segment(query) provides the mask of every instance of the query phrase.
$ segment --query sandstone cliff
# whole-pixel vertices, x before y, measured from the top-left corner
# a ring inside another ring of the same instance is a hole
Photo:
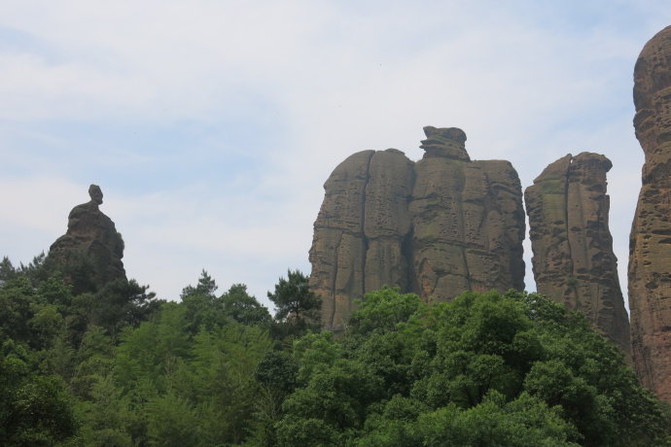
[[[520,290],[524,288],[524,264],[522,260],[525,225],[520,181],[512,165],[505,161],[470,161],[464,146],[466,136],[460,129],[437,129],[429,127],[424,129],[428,138],[421,143],[426,155],[415,166],[416,179],[409,205],[412,221],[411,257],[413,269],[414,291],[424,297],[448,299],[468,290],[483,292],[493,289],[504,291],[513,288]]]
[[[604,335],[616,343],[626,355],[630,353],[629,323],[617,273],[617,260],[612,249],[612,239],[608,224],[610,202],[606,190],[606,174],[613,165],[604,155],[582,153],[574,157],[570,154],[550,164],[524,193],[529,222],[533,254],[532,265],[538,292],[583,312]]]
[[[366,293],[387,285],[441,300],[449,299],[466,290],[483,291],[494,289],[503,291],[511,288],[524,289],[524,266],[521,249],[525,229],[520,180],[510,163],[502,161],[471,161],[465,149],[466,136],[459,128],[440,129],[426,126],[422,148],[426,151],[423,159],[415,164],[397,150],[359,152],[349,157],[335,169],[325,184],[325,198],[314,226],[315,230],[310,255],[312,265],[311,286],[322,299],[322,321],[327,328],[341,328],[354,308],[354,302]]]
[[[634,72],[634,100],[636,111],[634,122],[637,137],[645,154],[645,162],[642,172],[642,184],[630,239],[630,259],[628,275],[632,333],[632,350],[635,366],[642,383],[657,393],[658,397],[671,403],[671,178],[670,174],[671,162],[671,27],[667,27],[651,39],[644,47],[637,61]]]
[[[67,232],[52,244],[46,261],[57,269],[63,271],[70,281],[78,288],[78,292],[87,291],[96,291],[108,282],[122,278],[126,278],[122,261],[124,244],[111,219],[99,210],[99,206],[103,202],[103,193],[97,185],[91,185],[89,189],[90,201],[73,208],[69,215],[68,220]]]

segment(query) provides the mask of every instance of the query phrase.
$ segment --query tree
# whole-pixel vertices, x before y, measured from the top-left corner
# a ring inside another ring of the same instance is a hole
[[[307,277],[299,271],[288,270],[287,279],[281,277],[275,287],[274,293],[268,292],[268,298],[275,304],[275,321],[287,329],[287,334],[292,335],[299,335],[304,333],[309,329],[318,329],[320,326],[320,320],[321,300],[310,290]]]
[[[182,300],[189,297],[194,296],[202,296],[211,298],[215,298],[215,293],[218,288],[214,279],[209,275],[207,271],[203,269],[200,277],[196,286],[189,285],[184,288],[180,296]]]
[[[214,279],[203,269],[201,275],[195,287],[190,285],[184,288],[181,295],[182,302],[185,307],[185,316],[188,322],[190,335],[195,336],[203,326],[209,330],[222,326],[226,323],[227,317],[224,311],[222,300],[214,294],[218,288]]]
[[[591,328],[585,317],[537,294],[514,293],[465,293],[451,302],[429,305],[413,295],[387,288],[367,295],[353,315],[348,329],[335,340],[326,332],[306,335],[294,343],[294,355],[299,364],[296,390],[284,400],[282,419],[276,424],[278,445],[424,446],[428,445],[573,446],[626,446],[669,445],[669,419],[664,406],[642,387],[616,347]]]
[[[59,376],[40,373],[36,356],[30,349],[11,340],[0,336],[1,345],[0,350],[0,445],[25,446],[49,446],[68,439],[76,434],[77,424],[72,407],[72,401],[67,392],[66,384]]]
[[[236,321],[245,325],[269,325],[272,319],[267,309],[258,302],[256,298],[247,293],[247,286],[243,284],[233,284],[226,293],[221,296],[224,312]]]
[[[4,256],[0,264],[0,285],[9,280],[13,279],[17,273],[15,268],[7,256]]]
[[[116,338],[124,327],[129,326],[136,327],[157,311],[160,306],[161,301],[155,299],[155,294],[148,291],[148,286],[140,286],[135,280],[117,279],[106,284],[96,293],[85,293],[75,297],[73,301],[75,310],[85,321],[85,325],[96,325],[105,329],[112,338]]]

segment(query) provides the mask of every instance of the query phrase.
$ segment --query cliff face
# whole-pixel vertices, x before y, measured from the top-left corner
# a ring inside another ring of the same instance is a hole
[[[90,201],[73,208],[68,217],[68,225],[66,234],[57,239],[50,247],[47,262],[51,263],[66,274],[80,291],[94,291],[111,281],[122,278],[126,278],[122,261],[124,244],[111,219],[99,210],[99,206],[102,202],[103,195],[98,185],[91,185],[89,189]]]
[[[523,290],[524,264],[522,260],[522,245],[525,229],[520,180],[511,164],[504,161],[470,161],[464,147],[466,136],[461,130],[427,128],[422,147],[426,152],[422,160],[415,165],[416,179],[409,205],[412,222],[412,261],[415,292],[423,296],[445,300],[468,290],[483,292],[493,289],[504,291],[512,288]]]
[[[449,299],[466,290],[482,291],[491,290],[523,289],[524,265],[522,258],[522,243],[525,228],[520,180],[510,163],[501,161],[470,161],[464,145],[467,136],[457,128],[441,129],[427,127],[422,147],[427,153],[416,165],[397,150],[359,152],[349,157],[335,169],[325,184],[325,197],[316,222],[310,257],[312,265],[311,283],[313,290],[323,298],[323,323],[328,328],[341,328],[354,308],[354,302],[366,293],[387,285],[441,300]]]
[[[386,151],[363,151],[350,156],[335,169],[325,184],[325,197],[314,227],[314,236],[310,254],[312,269],[310,280],[313,291],[322,298],[322,320],[328,328],[337,328],[344,324],[354,308],[353,300],[362,298],[365,292],[378,289],[386,284],[406,288],[408,284],[408,262],[402,250],[410,227],[407,205],[413,182],[412,162],[399,151],[391,149]]]
[[[671,402],[671,180],[670,172],[671,166],[671,27],[667,27],[651,39],[644,47],[637,61],[634,72],[634,100],[636,111],[634,122],[637,137],[645,154],[645,162],[642,173],[642,185],[630,236],[629,293],[632,333],[632,349],[635,366],[642,383],[657,393],[658,397]]]
[[[610,202],[606,190],[606,174],[613,165],[604,155],[582,153],[574,157],[570,154],[550,164],[524,193],[529,222],[533,255],[532,264],[538,292],[583,312],[604,335],[616,343],[626,355],[630,353],[629,323],[617,273],[617,260],[612,249],[612,239],[608,224]]]

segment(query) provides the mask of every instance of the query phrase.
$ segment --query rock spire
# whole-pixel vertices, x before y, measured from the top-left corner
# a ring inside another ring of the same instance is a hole
[[[671,402],[671,174],[671,25],[658,33],[643,48],[636,63],[634,71],[634,100],[636,111],[634,123],[637,138],[645,154],[645,163],[642,170],[642,184],[630,238],[630,259],[628,275],[632,333],[632,351],[636,370],[643,384],[657,393],[661,399]]]
[[[122,261],[124,245],[121,235],[116,231],[115,225],[111,219],[99,210],[99,205],[103,204],[103,193],[98,185],[90,185],[89,190],[90,202],[75,206],[69,214],[66,234],[60,237],[51,245],[47,261],[66,274],[69,280],[81,291],[96,291],[108,282],[122,278],[126,278]]]
[[[604,155],[584,152],[575,156],[569,154],[551,164],[534,180],[534,184],[525,190],[525,199],[529,222],[533,255],[532,264],[538,292],[584,313],[603,334],[617,344],[625,354],[630,355],[629,323],[617,273],[617,261],[612,248],[612,237],[608,226],[610,201],[606,191],[607,186],[606,175],[613,165]]]

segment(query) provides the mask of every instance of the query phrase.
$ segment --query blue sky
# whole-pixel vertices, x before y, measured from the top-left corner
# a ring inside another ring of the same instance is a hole
[[[423,126],[461,127],[468,135],[467,148],[472,159],[508,159],[516,168],[526,188],[546,165],[568,153],[593,152],[605,154],[615,164],[609,175],[612,232],[623,286],[626,280],[628,234],[638,193],[643,155],[633,131],[632,73],[635,60],[646,41],[671,22],[669,1],[356,1],[71,0],[49,1],[5,0],[0,3],[0,229],[0,251],[15,263],[29,261],[65,232],[69,209],[88,200],[88,184],[99,183],[106,197],[101,209],[114,220],[126,243],[124,262],[128,274],[166,299],[173,299],[205,269],[216,279],[222,292],[235,283],[246,283],[251,293],[262,300],[288,268],[309,272],[308,252],[326,178],[339,162],[358,150],[396,147],[418,161]],[[529,267],[525,284],[535,289]]]

